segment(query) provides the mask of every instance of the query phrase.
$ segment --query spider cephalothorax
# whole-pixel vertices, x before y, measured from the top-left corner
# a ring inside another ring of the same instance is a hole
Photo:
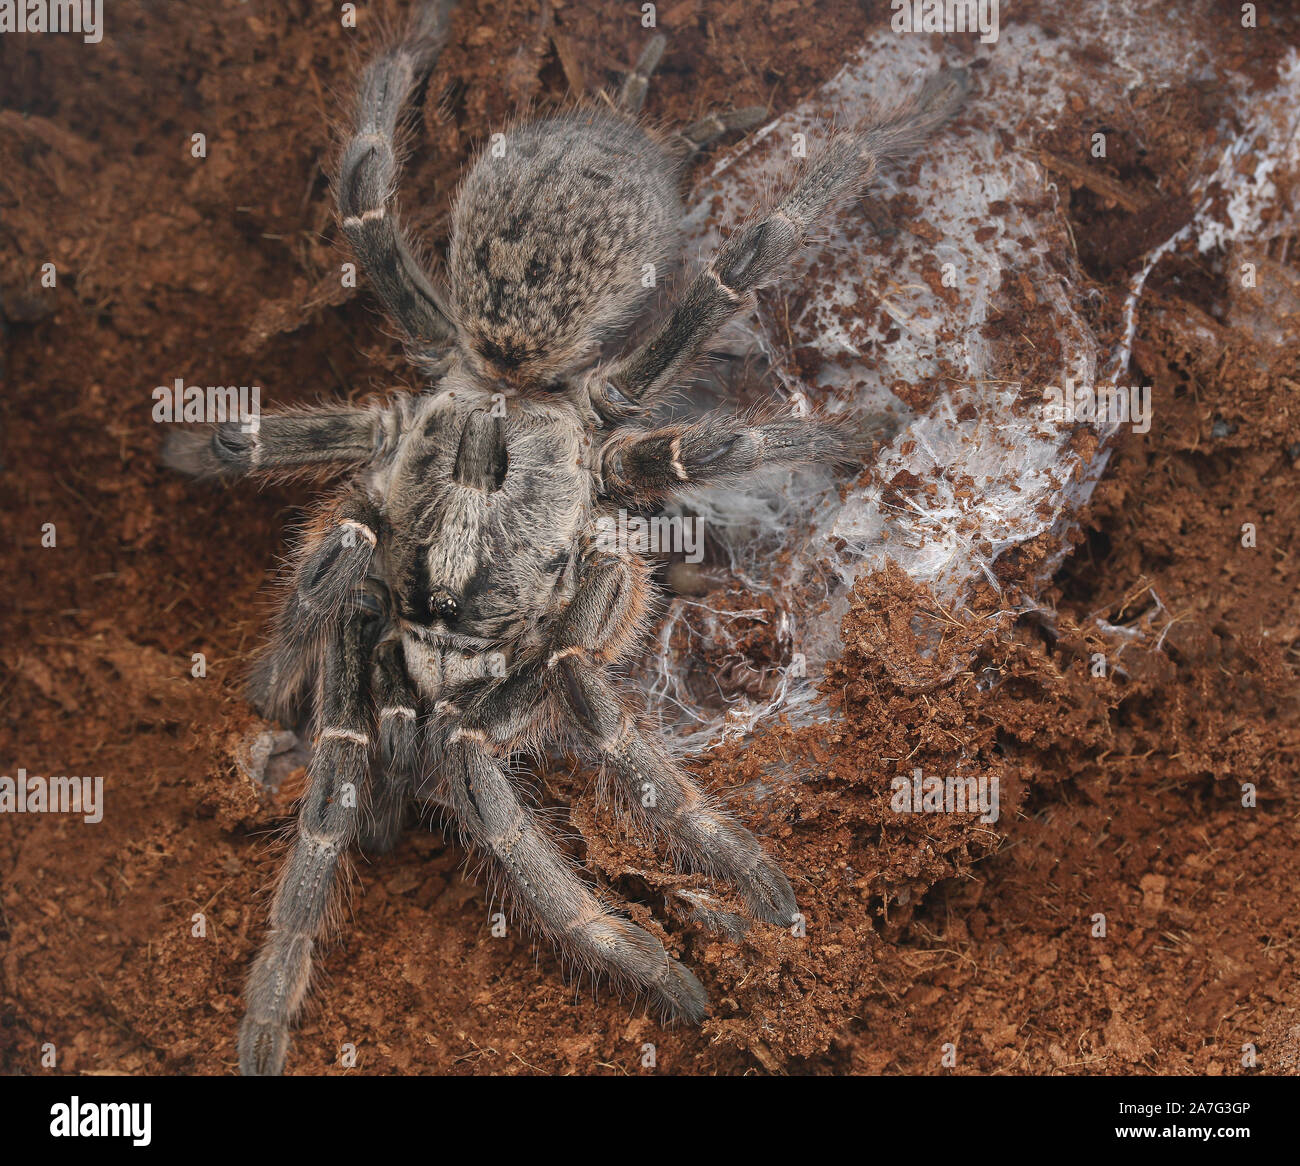
[[[613,676],[642,633],[651,590],[646,563],[594,537],[600,523],[621,508],[650,511],[691,488],[729,482],[761,467],[811,461],[856,464],[864,453],[860,432],[840,418],[710,415],[686,424],[652,428],[648,409],[687,374],[719,327],[748,307],[830,209],[864,185],[881,157],[906,151],[949,116],[965,89],[962,74],[944,73],[898,109],[832,136],[767,209],[734,232],[686,288],[666,320],[624,356],[602,362],[602,350],[646,308],[648,266],[669,263],[676,252],[680,162],[722,132],[755,124],[761,109],[709,118],[675,135],[651,135],[636,120],[664,39],[652,37],[616,102],[525,124],[496,139],[466,175],[454,207],[445,291],[418,264],[394,213],[394,135],[401,107],[434,63],[445,35],[449,3],[419,6],[410,34],[367,68],[336,186],[342,227],[430,386],[386,406],[320,408],[263,417],[254,433],[230,422],[172,441],[167,460],[188,473],[216,475],[350,469],[299,549],[271,640],[252,677],[251,696],[263,714],[309,730],[316,740],[294,840],[272,903],[270,932],[250,977],[238,1051],[243,1072],[280,1072],[345,853],[353,841],[378,852],[393,845],[411,799],[440,807],[488,862],[501,888],[571,962],[648,994],[668,1017],[699,1021],[708,1007],[703,986],[649,933],[613,911],[580,877],[512,776],[510,757],[566,738],[599,760],[620,804],[664,840],[680,865],[732,884],[756,919],[786,925],[797,908],[789,881],[753,837],[671,759]]]

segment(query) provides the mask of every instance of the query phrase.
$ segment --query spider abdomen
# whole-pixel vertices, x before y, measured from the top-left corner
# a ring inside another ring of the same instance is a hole
[[[674,250],[680,212],[673,161],[632,119],[592,107],[526,123],[494,137],[464,180],[454,209],[449,259],[452,298],[465,350],[480,375],[520,386],[551,384],[590,357],[602,337],[622,326],[653,290],[656,272]]]

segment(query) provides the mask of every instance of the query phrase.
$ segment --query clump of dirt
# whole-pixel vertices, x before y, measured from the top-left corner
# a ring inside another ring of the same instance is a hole
[[[1262,257],[1278,294],[1238,292],[1193,252],[1158,267],[1139,321],[1133,372],[1161,394],[1150,434],[1125,436],[1040,613],[1015,619],[991,590],[952,612],[890,570],[860,581],[844,629],[846,654],[825,679],[835,718],[797,731],[781,724],[698,760],[697,773],[735,801],[793,876],[806,922],[801,935],[757,928],[735,941],[658,906],[685,881],[639,839],[609,827],[587,767],[551,766],[538,777],[544,801],[569,806],[588,868],[702,975],[715,1006],[702,1030],[668,1030],[607,990],[565,986],[554,956],[515,931],[493,937],[486,898],[451,838],[414,827],[394,855],[357,865],[350,915],[296,1042],[293,1071],[339,1073],[338,1046],[355,1043],[364,1073],[641,1072],[648,1042],[660,1072],[939,1072],[949,1043],[959,1072],[1240,1072],[1247,1043],[1267,1070],[1296,1071],[1296,759],[1300,589],[1293,549],[1300,526],[1296,240]],[[67,37],[0,40],[0,304],[4,455],[0,526],[12,553],[3,613],[6,773],[103,773],[107,812],[97,826],[60,814],[0,822],[0,1071],[39,1072],[46,1041],[64,1072],[229,1073],[243,977],[264,927],[264,893],[295,784],[264,798],[231,761],[255,719],[239,697],[241,671],[264,626],[266,576],[312,497],[309,488],[199,488],[159,468],[151,389],[172,382],[261,385],[267,407],[388,391],[414,382],[365,293],[343,288],[328,192],[329,120],[363,50],[329,3],[185,12],[121,0],[98,47]],[[424,239],[443,239],[448,197],[473,147],[515,110],[613,82],[644,41],[638,15],[486,0],[462,5],[413,138],[403,207]],[[783,0],[765,7],[687,0],[658,9],[671,46],[651,92],[652,114],[679,125],[723,104],[788,107],[817,88],[879,17],[849,0]],[[1068,202],[1081,260],[1106,297],[1118,297],[1133,259],[1167,231],[1180,188],[1179,139],[1216,120],[1215,93],[1191,81],[1180,91],[1133,95],[1150,147],[1141,159],[1120,149]],[[896,812],[917,774],[997,781],[998,817]],[[917,615],[942,632],[930,682],[900,688],[890,653],[914,654]],[[1008,288],[1007,328],[1033,310],[1032,289]],[[1011,591],[1035,570],[1032,547],[999,580]],[[1286,27],[1251,65],[1261,77],[1296,29]],[[755,654],[776,658],[767,628],[754,620]],[[733,610],[751,606],[725,589],[708,600]],[[1077,142],[1051,141],[1044,152],[1077,155]]]

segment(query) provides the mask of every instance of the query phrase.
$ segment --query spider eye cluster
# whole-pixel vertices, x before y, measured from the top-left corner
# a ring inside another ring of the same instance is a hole
[[[430,597],[429,604],[431,612],[440,619],[448,621],[454,621],[459,617],[461,610],[460,604],[456,598],[444,590],[439,589],[433,592]]]

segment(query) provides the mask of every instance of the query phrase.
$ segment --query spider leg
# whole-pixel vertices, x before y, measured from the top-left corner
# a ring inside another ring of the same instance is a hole
[[[389,639],[380,644],[375,651],[375,704],[378,711],[379,748],[377,769],[371,774],[366,812],[359,827],[359,846],[369,853],[384,853],[392,849],[400,833],[406,800],[416,771],[418,751],[417,697],[402,665],[400,641]]]
[[[788,926],[798,907],[788,879],[749,830],[736,821],[666,754],[661,744],[638,728],[633,711],[603,671],[566,658],[559,665],[566,697],[593,747],[598,749],[614,776],[623,801],[643,823],[665,838],[671,851],[685,868],[730,882],[739,889],[749,912],[761,921]]]
[[[546,668],[559,678],[562,694],[588,741],[600,751],[627,802],[649,827],[663,834],[676,855],[688,868],[719,876],[737,885],[753,915],[765,921],[786,924],[797,908],[789,882],[749,831],[720,809],[662,749],[639,731],[634,716],[605,672],[606,665],[620,656],[624,644],[633,642],[645,611],[648,582],[644,561],[635,556],[595,553],[585,560],[578,590],[556,626]]]
[[[336,200],[343,228],[385,308],[407,337],[413,356],[425,360],[452,342],[455,333],[440,295],[415,254],[396,213],[395,195],[398,166],[395,142],[398,120],[404,105],[434,66],[446,41],[453,1],[418,4],[414,22],[407,36],[369,64],[363,76],[336,186]]]
[[[462,727],[499,746],[509,746],[515,736],[497,730],[497,717],[506,718],[518,707],[541,707],[539,671],[558,680],[561,697],[589,743],[597,748],[617,780],[620,797],[647,826],[665,836],[673,853],[685,867],[727,880],[737,886],[754,917],[784,925],[798,908],[788,880],[748,830],[733,819],[666,755],[661,746],[637,727],[633,713],[604,670],[636,636],[646,604],[647,571],[640,558],[595,552],[587,557],[576,594],[557,623],[544,668],[524,668],[464,709]]]
[[[617,500],[628,500],[642,507],[656,505],[687,489],[735,482],[745,474],[764,468],[805,463],[861,465],[869,449],[868,438],[884,434],[883,418],[875,418],[874,430],[853,415],[796,417],[788,414],[763,421],[714,412],[693,423],[642,431],[628,430],[614,434],[601,452],[601,470],[604,493]]]
[[[673,134],[669,144],[680,161],[685,161],[706,146],[729,132],[749,129],[761,123],[767,115],[766,107],[754,106],[706,116]],[[664,53],[667,41],[666,36],[657,33],[650,38],[632,70],[626,74],[617,102],[620,108],[633,115],[639,114],[644,106],[650,80]]]
[[[871,180],[881,159],[907,153],[952,115],[964,95],[967,83],[964,71],[948,71],[932,77],[919,94],[890,112],[873,114],[857,130],[834,133],[819,154],[806,162],[793,182],[765,213],[757,215],[730,235],[684,292],[668,318],[642,345],[601,373],[629,402],[643,404],[670,387],[700,355],[709,339],[730,319],[754,306],[756,290],[773,281],[806,241],[820,220]]]
[[[381,524],[377,507],[358,487],[344,494],[334,505],[326,524],[307,537],[290,576],[287,595],[277,611],[268,643],[255,664],[248,683],[249,700],[264,716],[287,725],[297,724],[309,687],[318,673],[322,639],[339,618],[369,570]]]
[[[498,682],[488,684],[454,703],[444,701],[435,709],[455,718],[461,727],[487,734],[497,746],[512,750],[536,743],[541,737],[558,735],[565,725],[563,704],[553,698],[553,668],[572,656],[587,665],[618,662],[642,631],[648,604],[649,570],[643,559],[591,550],[583,560],[578,588],[550,633],[547,648],[540,658],[524,661]]]
[[[358,807],[367,772],[370,738],[369,670],[376,623],[358,608],[350,611],[328,637],[321,683],[321,727],[309,768],[309,785],[298,812],[296,835],[282,870],[271,907],[268,937],[254,964],[246,989],[247,1011],[239,1029],[238,1052],[242,1075],[278,1075],[283,1068],[290,1027],[299,1012],[308,988],[315,946],[326,930],[340,862],[357,829]]]
[[[540,659],[525,662],[496,683],[486,685],[455,705],[444,705],[462,726],[488,733],[498,745],[512,748],[535,738],[540,714],[547,711],[554,665],[572,656],[586,663],[610,664],[620,660],[642,631],[648,606],[649,569],[641,558],[591,550],[582,561],[578,588],[551,631],[547,648]],[[546,727],[558,730],[558,723]]]
[[[256,473],[290,473],[315,466],[362,462],[373,458],[396,434],[398,415],[385,409],[324,407],[289,411],[257,418],[252,424],[232,421],[177,430],[169,435],[163,447],[162,460],[171,468],[200,478],[235,477]]]
[[[488,733],[460,727],[447,732],[441,755],[446,803],[470,843],[487,855],[511,896],[563,954],[586,968],[646,992],[667,1016],[697,1023],[707,1012],[707,995],[692,972],[669,956],[657,938],[611,911],[585,884],[539,820],[538,814],[520,800],[508,775],[494,754],[495,748]]]
[[[749,130],[761,124],[769,114],[766,106],[751,106],[710,114],[676,132],[674,139],[682,155],[688,159],[708,145],[730,132]]]
[[[592,549],[582,560],[577,590],[555,625],[546,662],[548,668],[571,655],[606,663],[617,661],[636,640],[645,623],[650,591],[649,568],[640,557]]]
[[[656,33],[648,40],[633,69],[626,75],[618,99],[618,106],[633,115],[639,113],[643,107],[648,89],[649,79],[657,67],[666,47],[667,39],[663,34]]]

